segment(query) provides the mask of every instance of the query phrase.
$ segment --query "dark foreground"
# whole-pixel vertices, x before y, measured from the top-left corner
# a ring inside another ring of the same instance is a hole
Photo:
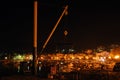
[[[14,75],[10,76],[5,76],[0,78],[0,80],[50,80],[46,78],[47,79],[44,78],[40,78],[36,76],[25,76],[21,75],[23,76],[19,75]]]
[[[116,72],[104,71],[79,71],[81,72],[77,72],[65,73],[60,73],[59,76],[55,76],[54,79],[49,79],[46,77],[47,78],[42,78],[39,76],[25,75],[12,75],[2,76],[1,75],[0,80],[120,80],[120,72]]]
[[[20,67],[19,65],[14,67],[15,64],[10,63],[6,64],[6,62],[0,64],[0,80],[120,80],[120,62],[119,64],[115,64],[115,65],[112,70],[111,68],[110,70],[106,68],[105,69],[102,65],[100,68],[96,68],[92,67],[89,69],[90,68],[83,65],[84,66],[78,66],[76,69],[75,65],[73,69],[72,67],[72,70],[68,71],[61,71],[64,70],[69,70],[69,66],[68,68],[67,66],[68,69],[67,69],[62,66],[66,66],[66,64],[62,65],[64,64],[59,64],[59,66],[48,65],[48,63],[46,64],[42,64],[40,63],[37,68],[37,76],[34,76],[32,75],[33,69],[29,62],[24,62],[20,63]],[[80,69],[77,68],[81,67],[80,68]],[[51,64],[50,62],[49,64]]]

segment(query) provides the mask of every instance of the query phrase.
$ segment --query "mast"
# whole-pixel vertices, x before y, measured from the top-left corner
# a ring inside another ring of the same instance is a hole
[[[36,75],[37,75],[37,0],[35,0],[34,3],[34,27],[33,31],[34,29],[33,34],[34,34],[33,37],[34,35],[33,40],[33,74]]]

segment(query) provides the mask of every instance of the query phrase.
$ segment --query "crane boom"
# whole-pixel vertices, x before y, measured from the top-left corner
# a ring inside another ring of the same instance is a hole
[[[66,12],[68,8],[68,5],[66,5],[62,13],[57,22],[53,28],[47,39],[44,44],[42,48],[41,52],[44,50],[48,42],[55,31],[63,16]]]

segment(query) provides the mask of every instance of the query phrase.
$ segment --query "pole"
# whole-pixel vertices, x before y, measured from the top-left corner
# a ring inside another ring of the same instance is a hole
[[[33,74],[36,75],[37,75],[37,1],[34,1],[34,30],[33,28],[34,32],[33,31],[34,36],[33,39],[34,37],[33,42]]]
[[[41,52],[42,54],[42,52],[46,46],[51,37],[56,29],[63,16],[66,12],[68,8],[68,4],[66,7],[65,5],[65,8],[57,22],[52,30],[45,43],[42,48]]]

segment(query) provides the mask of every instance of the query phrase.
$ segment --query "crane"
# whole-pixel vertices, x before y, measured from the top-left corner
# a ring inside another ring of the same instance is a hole
[[[40,53],[42,53],[50,39],[55,31],[62,18],[64,15],[65,13],[67,16],[68,12],[67,14],[68,5],[66,5],[62,13],[57,22],[53,28],[51,32],[45,42],[43,46],[42,45],[42,49]]]

